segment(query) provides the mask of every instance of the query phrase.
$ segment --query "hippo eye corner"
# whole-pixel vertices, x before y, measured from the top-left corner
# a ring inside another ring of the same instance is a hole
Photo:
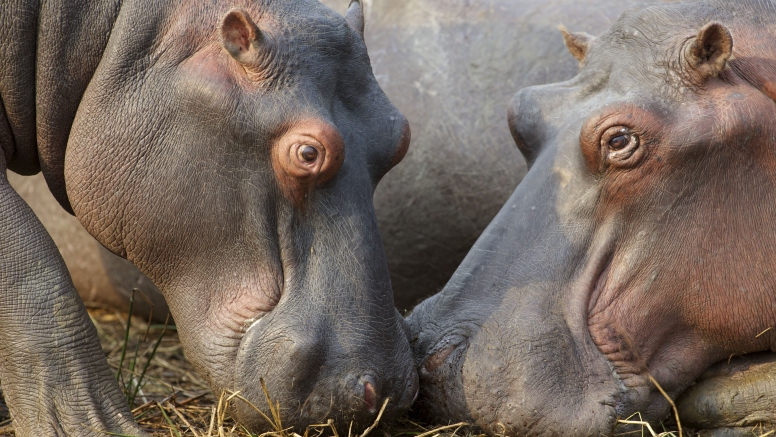
[[[601,139],[602,150],[606,151],[606,163],[621,167],[628,167],[636,164],[641,153],[637,153],[640,149],[640,137],[625,126],[615,126],[607,129],[604,133]]]

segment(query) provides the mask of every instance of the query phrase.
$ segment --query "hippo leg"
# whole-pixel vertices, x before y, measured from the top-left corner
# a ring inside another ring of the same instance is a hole
[[[7,182],[2,150],[0,153],[0,378],[18,436],[105,436],[107,432],[147,436],[134,422],[125,400],[109,368],[93,326],[67,272],[65,265],[54,243],[28,206]]]
[[[94,305],[116,308],[124,311],[128,310],[130,297],[135,288],[145,296],[136,295],[133,307],[133,314],[147,320],[150,315],[157,323],[164,323],[169,312],[166,302],[158,288],[130,262],[115,255],[106,249],[85,230],[77,219],[62,208],[51,193],[42,174],[26,177],[8,173],[8,179],[15,190],[32,209],[58,247],[60,253],[64,259],[73,283],[87,306]]]
[[[760,436],[776,429],[776,354],[766,353],[742,357],[720,363],[705,372],[696,384],[688,389],[676,402],[683,425],[699,430],[702,437],[749,436]]]

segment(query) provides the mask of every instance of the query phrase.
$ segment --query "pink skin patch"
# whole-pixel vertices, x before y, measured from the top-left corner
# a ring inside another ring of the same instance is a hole
[[[442,349],[432,354],[426,361],[424,367],[428,372],[432,372],[438,368],[447,358],[451,354],[455,347],[451,346]]]
[[[369,382],[364,382],[364,400],[370,413],[374,413],[376,410],[377,393],[373,385]]]

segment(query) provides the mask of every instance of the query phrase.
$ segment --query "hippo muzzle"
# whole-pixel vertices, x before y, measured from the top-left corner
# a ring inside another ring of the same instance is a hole
[[[327,318],[291,317],[281,311],[254,323],[245,334],[238,353],[235,374],[235,387],[260,410],[268,413],[267,394],[275,405],[279,405],[284,426],[290,426],[303,431],[307,425],[323,423],[332,418],[342,431],[363,429],[373,423],[383,404],[387,402],[382,419],[389,420],[409,408],[418,390],[418,380],[409,348],[397,350],[384,341],[385,350],[374,350],[375,343],[367,341],[343,341],[342,336],[334,335],[336,322]],[[239,401],[235,406],[236,415],[241,422],[254,429],[267,428],[266,420],[249,405]],[[387,331],[406,339],[403,318],[397,317],[392,325],[385,326]],[[260,383],[263,378],[269,393],[265,394]]]

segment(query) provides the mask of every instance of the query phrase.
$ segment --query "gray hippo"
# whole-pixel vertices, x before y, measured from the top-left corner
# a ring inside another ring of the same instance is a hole
[[[670,414],[670,405],[662,393],[674,400],[700,378],[678,403],[689,427],[706,428],[706,435],[751,435],[753,426],[773,427],[776,405],[773,357],[747,354],[776,352],[776,232],[773,219],[776,207],[776,2],[728,0],[632,7],[601,37],[565,32],[565,42],[582,67],[571,81],[522,89],[513,99],[508,118],[514,140],[531,167],[525,177],[442,291],[416,307],[410,317],[411,343],[422,383],[417,409],[437,422],[470,420],[493,435],[580,436],[618,435],[635,430],[621,420],[645,420],[655,427]],[[748,362],[727,364],[728,359],[742,354]],[[712,367],[722,360],[725,368]]]
[[[11,185],[33,211],[55,243],[66,264],[70,276],[77,291],[88,307],[92,306],[128,310],[130,297],[135,294],[133,313],[146,319],[151,316],[156,322],[164,323],[169,313],[167,304],[158,288],[129,261],[112,253],[105,248],[83,228],[77,218],[65,211],[52,195],[42,174],[26,177],[10,172],[6,175]]]
[[[25,175],[42,172],[53,195],[105,247],[136,265],[164,293],[188,358],[217,392],[237,391],[258,407],[268,411],[260,383],[262,377],[280,408],[283,424],[304,433],[304,426],[332,417],[342,431],[371,424],[388,397],[385,420],[406,410],[417,393],[417,378],[403,320],[394,308],[389,276],[374,214],[372,194],[380,178],[405,155],[410,137],[408,123],[382,92],[373,76],[363,39],[363,16],[360,2],[353,3],[344,18],[314,0],[210,2],[72,1],[39,2],[15,0],[0,3],[0,343],[0,379],[19,436],[144,434],[135,424],[56,246],[28,206],[7,182],[6,170]],[[249,405],[239,402],[234,412],[241,423],[254,431],[271,428]]]
[[[522,87],[570,79],[578,70],[578,62],[568,55],[557,27],[561,23],[602,33],[633,0],[599,0],[507,1],[503,0],[453,1],[427,0],[373,0],[365,3],[366,40],[377,81],[397,108],[408,117],[413,128],[413,145],[400,165],[387,174],[375,192],[374,201],[394,290],[395,304],[405,310],[442,288],[487,224],[498,211],[526,172],[526,163],[515,148],[505,118],[509,96]],[[133,287],[139,286],[147,296],[157,296],[151,284],[129,263],[118,260],[67,219],[64,213],[56,213],[54,205],[46,207],[41,181],[11,181],[21,185],[20,192],[35,208],[40,204],[41,218],[63,253],[79,291],[86,300],[124,306]],[[336,11],[346,11],[349,0],[322,0]],[[164,321],[162,298],[157,297],[154,314]],[[136,308],[145,302],[136,298]]]

